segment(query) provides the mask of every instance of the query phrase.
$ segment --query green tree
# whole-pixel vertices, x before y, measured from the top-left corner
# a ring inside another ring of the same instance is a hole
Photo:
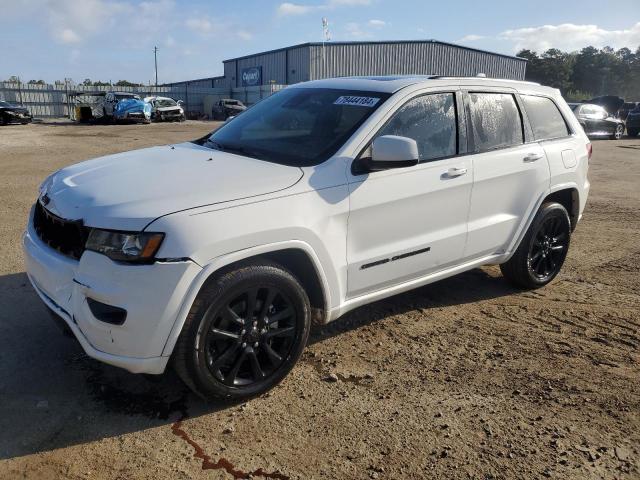
[[[144,86],[141,84],[137,83],[133,83],[126,80],[120,80],[114,84],[116,85],[114,86],[122,86],[129,87]]]

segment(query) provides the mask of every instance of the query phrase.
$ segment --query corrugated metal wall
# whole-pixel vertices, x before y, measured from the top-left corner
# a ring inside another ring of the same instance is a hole
[[[317,43],[305,44],[224,61],[224,76],[196,81],[212,81],[215,88],[237,88],[242,87],[240,77],[244,68],[262,66],[262,84],[293,84],[305,81],[325,78],[346,76],[426,74],[460,76],[473,76],[483,72],[487,77],[523,80],[525,75],[526,61],[518,58],[477,50],[436,41],[408,41],[404,42],[328,42],[324,45]]]
[[[303,47],[288,49],[288,80],[285,84],[293,84],[310,80],[310,49],[307,45]]]
[[[310,45],[310,79],[316,79],[347,76],[376,75],[395,75],[428,74],[458,76],[474,76],[480,73],[485,73],[487,77],[523,80],[527,61],[514,58],[434,42],[406,43],[383,43],[337,44],[327,43],[324,48],[320,45]]]
[[[211,115],[211,112],[204,111],[205,97],[210,103],[225,98],[233,98],[241,100],[247,105],[251,105],[262,99],[283,88],[283,85],[269,85],[239,88],[216,88],[197,86],[203,84],[211,85],[212,79],[206,79],[201,81],[186,82],[163,87],[132,87],[92,86],[38,85],[8,82],[0,82],[0,99],[12,103],[22,105],[28,108],[34,117],[38,118],[61,117],[69,117],[70,110],[74,107],[73,97],[68,94],[74,92],[122,91],[136,93],[142,97],[159,95],[166,96],[183,101],[186,111],[192,115]],[[98,100],[93,96],[94,101]]]
[[[234,88],[243,86],[240,77],[244,69],[252,67],[262,67],[262,80],[264,85],[274,84],[281,85],[292,84],[310,80],[310,51],[308,46],[294,48],[285,49],[247,57],[225,61],[224,65],[225,77],[228,79],[225,84]]]

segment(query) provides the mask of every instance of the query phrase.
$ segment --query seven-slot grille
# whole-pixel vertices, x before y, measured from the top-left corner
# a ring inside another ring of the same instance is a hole
[[[49,212],[37,201],[35,205],[33,222],[35,231],[41,240],[52,248],[67,256],[75,259],[79,259],[83,253],[86,240],[86,233],[81,220],[73,221],[63,219]]]

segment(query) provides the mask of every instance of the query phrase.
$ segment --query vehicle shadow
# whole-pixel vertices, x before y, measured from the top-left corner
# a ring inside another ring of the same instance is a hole
[[[234,404],[221,402],[208,404],[189,391],[171,370],[160,376],[133,375],[123,370],[100,363],[86,356],[76,341],[62,334],[31,287],[25,273],[0,276],[0,460],[42,452],[170,424],[187,417],[197,417],[228,408]],[[389,316],[412,310],[463,304],[510,294],[514,291],[507,283],[483,270],[475,270],[455,277],[362,307],[327,326],[314,329],[310,344],[324,341],[343,332],[370,324]]]
[[[326,325],[317,327],[312,332],[308,343],[313,344],[341,334],[376,322],[393,315],[401,315],[411,311],[466,304],[511,295],[519,291],[508,283],[501,275],[493,276],[485,269],[476,269],[397,295],[360,307],[344,315],[338,319]]]

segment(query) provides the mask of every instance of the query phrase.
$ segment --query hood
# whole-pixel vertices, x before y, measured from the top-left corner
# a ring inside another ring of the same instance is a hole
[[[10,105],[12,106],[8,106],[4,107],[0,106],[0,110],[15,112],[24,113],[28,113],[28,109],[25,107]]]
[[[302,175],[301,169],[268,162],[210,149],[191,143],[184,143],[179,145],[154,147],[102,157],[59,170],[45,181],[41,190],[50,199],[45,207],[54,214],[67,219],[82,219],[87,226],[119,230],[139,231],[158,217],[183,210],[267,194],[288,188],[298,182]]]
[[[610,115],[614,115],[622,106],[624,103],[624,99],[616,96],[602,96],[591,99],[587,103],[599,105],[603,107]]]
[[[247,107],[243,105],[225,105],[225,108],[232,110],[234,110],[243,111],[247,109]]]
[[[135,99],[124,99],[117,102],[115,111],[121,113],[121,112],[138,111],[146,111],[149,104],[141,100]]]

